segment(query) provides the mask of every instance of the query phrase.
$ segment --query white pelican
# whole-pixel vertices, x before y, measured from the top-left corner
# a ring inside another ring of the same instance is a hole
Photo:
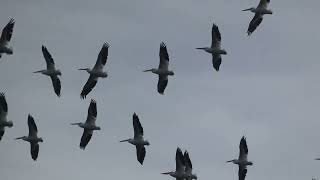
[[[197,179],[197,175],[192,173],[192,165],[189,155],[187,151],[185,151],[184,154],[185,163],[186,167],[185,168],[185,172],[187,176],[186,180],[190,180]]]
[[[11,39],[15,22],[14,23],[14,19],[10,19],[9,23],[3,28],[2,33],[0,39],[0,59],[3,53],[10,55],[13,54],[13,50],[12,47],[9,47],[9,43]]]
[[[136,151],[137,159],[140,163],[142,166],[146,153],[146,151],[144,146],[147,145],[147,146],[151,144],[146,140],[144,140],[143,135],[144,135],[143,128],[139,120],[139,117],[134,112],[133,117],[134,137],[135,138],[132,138],[120,141],[121,142],[128,142],[136,146]]]
[[[161,174],[169,175],[175,178],[177,179],[175,180],[183,180],[189,176],[185,173],[185,162],[184,155],[182,153],[181,149],[178,147],[176,151],[176,158],[175,156],[176,164],[176,170],[174,171],[163,173]]]
[[[213,66],[216,71],[220,71],[219,70],[222,60],[221,55],[225,55],[227,54],[226,50],[222,49],[221,48],[221,35],[218,26],[213,23],[211,35],[212,36],[212,40],[211,47],[195,48],[197,49],[201,49],[207,52],[208,53],[212,54],[212,62]]]
[[[241,139],[239,147],[240,152],[239,153],[239,158],[228,161],[226,162],[233,162],[234,164],[238,164],[239,168],[238,174],[239,178],[239,180],[244,180],[246,176],[247,170],[247,166],[249,165],[253,165],[253,163],[247,160],[248,152],[247,144],[246,142],[246,138],[243,136]]]
[[[36,161],[37,157],[38,157],[39,147],[39,142],[43,142],[43,140],[40,136],[40,139],[37,135],[38,130],[33,117],[29,114],[28,116],[28,120],[29,134],[30,135],[16,138],[17,139],[21,139],[30,143],[31,147],[30,149],[31,151],[31,155],[33,160]]]
[[[5,132],[5,127],[10,127],[10,129],[13,125],[13,122],[11,121],[7,121],[8,107],[4,93],[0,93],[0,140],[1,140]]]
[[[97,108],[96,101],[92,99],[89,106],[88,111],[87,119],[85,123],[73,123],[70,125],[77,125],[82,128],[84,129],[81,139],[80,144],[80,149],[82,149],[84,150],[91,138],[94,130],[101,130],[101,128],[95,124],[97,116]]]
[[[40,73],[48,76],[51,78],[54,89],[55,92],[58,97],[60,97],[61,85],[61,84],[60,80],[58,76],[60,75],[61,77],[61,72],[60,70],[55,68],[55,64],[53,59],[51,55],[45,46],[42,46],[42,52],[46,62],[47,68],[46,70],[42,70],[34,72],[35,73]]]
[[[95,65],[92,69],[88,68],[83,68],[78,70],[83,70],[87,71],[90,75],[89,78],[84,86],[80,96],[81,96],[82,99],[86,98],[86,97],[91,91],[95,86],[97,82],[99,77],[104,78],[105,78],[108,76],[107,72],[104,72],[103,69],[107,61],[109,44],[108,43],[104,43],[102,49],[101,49],[99,54]]]
[[[273,12],[271,10],[267,9],[268,5],[270,2],[270,0],[260,0],[260,1],[259,5],[255,8],[256,7],[247,8],[249,9],[245,9],[242,11],[250,11],[254,13],[255,13],[255,15],[251,21],[248,28],[247,33],[249,35],[251,35],[260,24],[261,23],[263,19],[263,15],[266,14],[272,14]]]
[[[173,76],[174,74],[174,72],[169,70],[168,68],[169,64],[169,57],[166,46],[164,42],[163,41],[160,45],[160,51],[159,53],[160,61],[158,69],[153,68],[151,69],[146,70],[143,72],[149,72],[149,71],[155,74],[158,74],[159,77],[158,82],[157,88],[158,92],[159,93],[163,95],[164,93],[164,91],[168,83],[168,75]]]

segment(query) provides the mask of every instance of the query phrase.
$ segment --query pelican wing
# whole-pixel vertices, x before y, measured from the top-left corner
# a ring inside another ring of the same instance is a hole
[[[184,158],[186,167],[185,170],[187,174],[191,174],[192,172],[192,165],[189,155],[187,151],[185,151],[184,154]]]
[[[29,137],[37,137],[37,134],[38,130],[35,122],[33,117],[29,114],[28,117],[28,121],[29,133]]]
[[[251,21],[248,28],[247,33],[249,35],[251,35],[261,23],[263,19],[263,16],[257,13],[256,13],[252,20]]]
[[[5,130],[3,126],[0,126],[0,142],[5,132]]]
[[[83,149],[83,151],[89,142],[92,136],[93,132],[94,131],[90,130],[84,129],[84,131],[81,138],[80,145],[80,149]]]
[[[239,180],[245,180],[246,175],[247,173],[247,169],[245,167],[241,166],[239,166],[239,169],[238,174]]]
[[[158,93],[163,94],[164,94],[164,91],[168,83],[168,76],[166,75],[159,75],[159,77],[157,87]]]
[[[221,35],[219,29],[217,25],[213,24],[212,29],[212,42],[211,46],[212,48],[216,48],[220,47],[221,41]]]
[[[31,145],[30,150],[31,156],[34,161],[36,161],[38,156],[39,150],[39,144],[37,143],[30,143],[30,147]]]
[[[6,115],[8,111],[8,107],[7,102],[5,96],[5,94],[4,93],[0,93],[0,121],[5,115],[6,117]]]
[[[3,45],[7,45],[10,41],[12,36],[14,25],[15,24],[14,19],[10,19],[10,20],[7,25],[3,28],[2,33],[0,39],[0,44]]]
[[[80,95],[82,99],[86,98],[86,97],[92,90],[96,85],[98,80],[98,78],[94,76],[90,75],[90,76],[83,88],[83,89]]]
[[[159,69],[166,70],[168,70],[169,62],[169,57],[166,46],[164,42],[161,42],[160,47],[159,56],[160,58]]]
[[[240,152],[239,155],[239,160],[247,160],[248,150],[246,140],[247,139],[243,136],[241,139],[239,147]]]
[[[184,172],[185,170],[185,162],[183,154],[180,148],[177,148],[176,153],[176,158],[175,156],[176,164],[176,172]]]
[[[95,65],[93,69],[96,70],[102,70],[105,65],[107,61],[108,53],[109,44],[108,43],[104,43],[100,51]]]
[[[50,76],[51,78],[54,89],[55,92],[58,97],[60,97],[61,85],[60,78],[59,80],[58,76]]]
[[[89,105],[87,118],[86,123],[89,124],[94,124],[97,116],[97,105],[95,100],[91,99],[90,105]]]
[[[146,150],[144,146],[142,145],[136,145],[136,149],[137,159],[140,163],[142,165],[146,154]]]
[[[46,62],[47,68],[47,70],[54,70],[55,68],[55,64],[53,59],[51,55],[45,46],[42,45],[42,52]]]
[[[139,120],[139,118],[136,114],[135,112],[133,115],[133,120],[134,134],[134,138],[136,138],[140,136],[143,136],[143,128]]]
[[[270,0],[260,0],[259,5],[256,7],[259,9],[266,9],[268,5],[270,2]]]
[[[216,71],[220,71],[219,70],[222,60],[221,55],[219,54],[212,54],[212,62],[213,66]]]

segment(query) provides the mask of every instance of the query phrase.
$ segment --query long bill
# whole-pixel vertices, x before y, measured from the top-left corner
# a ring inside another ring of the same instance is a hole
[[[33,72],[34,73],[42,73],[43,71],[44,70],[41,70]]]
[[[25,137],[23,136],[21,137],[15,138],[15,140],[22,139]]]
[[[122,140],[119,142],[127,142],[131,139],[124,139],[126,140]]]
[[[151,72],[153,70],[151,69],[147,69],[147,70],[142,71],[144,72]]]
[[[165,173],[161,173],[161,174],[168,175],[172,172],[163,172]]]
[[[88,68],[79,68],[81,69],[77,69],[80,70],[88,70]]]
[[[233,160],[228,160],[230,161],[226,161],[226,163],[233,162]]]
[[[253,8],[250,8],[242,10],[243,11],[248,11],[252,9]]]
[[[195,48],[198,49],[202,50],[206,49],[206,47],[203,47],[199,48]]]
[[[71,125],[80,125],[80,123],[71,123]]]

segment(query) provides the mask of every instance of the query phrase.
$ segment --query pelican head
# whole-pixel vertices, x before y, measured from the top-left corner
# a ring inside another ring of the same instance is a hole
[[[38,142],[43,142],[43,139],[42,138],[38,138]]]
[[[220,54],[225,55],[227,55],[227,53],[225,49],[222,49],[220,53]]]
[[[143,71],[144,72],[153,72],[157,70],[153,68],[152,69],[148,69]]]
[[[8,48],[6,53],[10,55],[13,54],[13,50],[11,46],[10,48]]]
[[[168,71],[168,73],[167,74],[171,76],[174,76],[174,72],[172,71]]]
[[[191,177],[191,179],[197,179],[197,175],[195,174],[193,174],[189,177]]]
[[[242,10],[243,11],[248,11],[255,12],[256,9],[253,7],[250,8]]]
[[[58,69],[56,74],[60,76],[62,75],[61,71],[59,70]]]
[[[250,161],[245,164],[252,166],[253,164],[254,163]]]
[[[101,130],[101,127],[97,126],[93,129],[96,130]]]
[[[12,121],[8,121],[6,124],[6,126],[10,128],[13,127],[13,122]]]
[[[148,140],[146,140],[144,145],[145,145],[149,146],[150,144]]]

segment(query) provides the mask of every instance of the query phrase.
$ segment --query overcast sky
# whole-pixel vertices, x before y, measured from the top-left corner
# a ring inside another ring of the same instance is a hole
[[[93,0],[41,0],[2,0],[0,8],[0,25],[1,30],[12,17],[16,22],[11,43],[15,52],[12,56],[3,55],[0,64],[0,91],[5,92],[9,107],[8,118],[13,121],[14,127],[7,130],[0,144],[0,168],[1,180],[47,180],[68,179],[72,180],[109,179],[171,180],[173,178],[159,173],[175,169],[174,153],[178,146],[188,150],[199,180],[237,180],[238,166],[224,162],[238,157],[241,136],[246,135],[249,151],[249,159],[255,164],[248,168],[246,180],[259,180],[282,179],[298,180],[319,177],[320,162],[312,160],[320,156],[319,109],[320,98],[319,71],[320,67],[319,58],[320,27],[319,22],[319,1],[284,0],[271,2],[270,7],[274,13],[271,17],[266,15],[262,23],[250,37],[245,34],[253,14],[241,10],[258,4],[257,0]],[[110,44],[108,60],[106,67],[110,77],[98,81],[97,85],[84,101],[80,99],[80,92],[89,75],[76,69],[92,67],[104,41]],[[170,59],[170,68],[176,72],[170,79],[164,95],[157,94],[156,88],[158,77],[149,73],[142,73],[144,69],[158,66],[160,41],[166,42]],[[79,145],[82,129],[70,126],[72,122],[85,122],[91,97],[96,100],[98,111],[97,123],[102,129],[94,134],[85,151],[80,150]],[[135,147],[118,141],[133,136],[132,115],[136,111],[145,130],[145,138],[150,141],[143,167],[136,160]],[[210,55],[194,48],[211,45],[211,29],[213,21],[218,25],[222,36],[222,46],[229,53],[224,57],[219,73],[213,70]],[[62,95],[59,99],[54,93],[50,78],[31,72],[46,68],[40,45],[46,45],[62,74]],[[33,115],[39,130],[38,135],[44,138],[36,163],[31,158],[28,143],[13,139],[28,134],[27,117],[29,113]]]

